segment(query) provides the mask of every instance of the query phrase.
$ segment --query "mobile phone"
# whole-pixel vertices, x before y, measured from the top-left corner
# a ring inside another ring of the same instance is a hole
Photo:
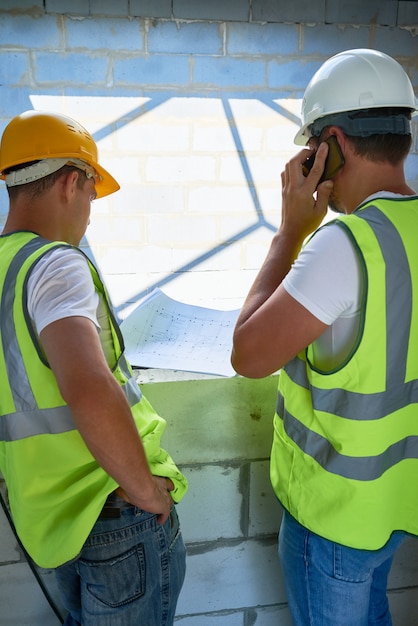
[[[345,162],[343,155],[335,135],[331,135],[325,142],[329,145],[329,149],[325,164],[324,171],[318,183],[319,184],[325,180],[332,179],[333,177],[344,164]],[[304,176],[308,176],[309,173],[313,165],[315,158],[315,153],[306,159],[302,165],[302,169]]]

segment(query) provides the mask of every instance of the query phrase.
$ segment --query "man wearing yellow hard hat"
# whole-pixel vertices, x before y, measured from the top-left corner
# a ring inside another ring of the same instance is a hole
[[[91,201],[119,190],[119,184],[99,163],[97,147],[90,133],[75,120],[55,113],[28,111],[12,119],[3,132],[0,150],[0,175],[7,187],[11,206],[0,239],[1,350],[0,355],[0,469],[7,484],[10,507],[17,533],[30,557],[41,567],[55,568],[63,602],[67,610],[66,625],[100,626],[171,625],[185,572],[185,552],[175,506],[187,490],[187,482],[167,452],[159,446],[166,422],[150,406],[134,379],[124,353],[123,340],[98,271],[78,247],[89,223]]]

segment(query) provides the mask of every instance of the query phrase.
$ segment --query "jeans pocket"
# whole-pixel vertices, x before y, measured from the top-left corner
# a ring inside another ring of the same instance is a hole
[[[170,526],[170,532],[169,543],[168,548],[171,553],[174,550],[178,541],[182,541],[182,536],[181,531],[180,524],[177,512],[173,505],[169,518]]]
[[[349,583],[362,583],[368,580],[372,576],[373,568],[370,562],[368,551],[360,550],[342,546],[338,544],[333,545],[334,557],[334,577],[338,580]]]
[[[98,561],[79,559],[78,565],[81,577],[85,582],[88,593],[98,601],[109,607],[115,608],[132,602],[144,595],[146,584],[145,578],[146,574],[144,545],[138,544],[128,551],[113,558],[106,560]],[[133,572],[139,572],[136,577]]]

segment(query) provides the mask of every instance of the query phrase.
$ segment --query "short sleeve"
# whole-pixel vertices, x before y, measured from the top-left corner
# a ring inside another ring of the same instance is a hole
[[[99,300],[88,265],[84,256],[75,249],[59,247],[45,254],[37,263],[31,273],[28,283],[28,311],[38,336],[45,327],[55,321],[68,317],[79,316],[88,318],[100,329],[97,317],[97,311]]]
[[[303,248],[288,274],[283,281],[283,285],[286,291],[323,323],[330,325],[339,317],[353,317],[357,315],[360,307],[361,279],[359,259],[351,241],[343,228],[334,223],[319,229]]]

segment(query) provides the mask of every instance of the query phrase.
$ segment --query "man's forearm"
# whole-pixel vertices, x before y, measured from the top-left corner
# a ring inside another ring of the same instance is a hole
[[[62,396],[70,409],[76,426],[92,454],[109,475],[115,480],[136,503],[149,498],[155,488],[154,481],[149,469],[142,442],[133,419],[130,407],[122,390],[109,368],[104,356],[96,329],[90,320],[80,317],[71,317],[62,319],[47,326],[41,333],[41,339],[52,370],[56,377]]]
[[[90,451],[97,461],[119,486],[119,492],[129,502],[142,509],[158,515],[159,522],[163,523],[169,514],[172,502],[169,492],[174,486],[169,479],[153,476],[150,471],[144,448],[128,404],[118,384],[113,378],[107,381],[108,385],[99,384],[100,397],[96,394],[91,395],[93,381],[89,380],[89,399],[77,403],[77,407],[72,407],[74,418],[78,429]],[[94,396],[99,399],[94,402]]]

